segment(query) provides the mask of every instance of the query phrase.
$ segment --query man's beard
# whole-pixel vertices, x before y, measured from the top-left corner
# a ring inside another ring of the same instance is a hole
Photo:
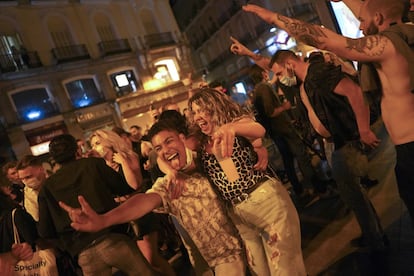
[[[414,11],[409,11],[407,17],[410,22],[414,23]]]
[[[379,30],[377,26],[371,21],[370,23],[364,32],[364,35],[375,35],[379,33]]]

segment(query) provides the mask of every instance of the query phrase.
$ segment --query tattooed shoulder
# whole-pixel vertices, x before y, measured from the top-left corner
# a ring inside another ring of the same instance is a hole
[[[378,56],[382,55],[385,49],[388,39],[383,36],[377,35],[372,35],[370,36],[369,36],[357,39],[346,38],[347,47],[346,48],[350,50],[354,50],[358,52],[363,53],[369,56]]]

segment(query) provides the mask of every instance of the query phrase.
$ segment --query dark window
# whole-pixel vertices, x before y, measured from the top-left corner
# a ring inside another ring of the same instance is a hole
[[[51,98],[50,98],[46,88],[36,88],[38,89],[25,90],[11,95],[13,101],[16,107],[18,115],[23,121],[27,122],[34,121],[46,118],[57,114],[58,111]]]
[[[90,78],[91,79],[81,79],[69,82],[65,84],[68,94],[73,106],[76,108],[86,107],[92,105],[103,102],[104,100],[103,96],[98,89],[95,83],[94,79]]]

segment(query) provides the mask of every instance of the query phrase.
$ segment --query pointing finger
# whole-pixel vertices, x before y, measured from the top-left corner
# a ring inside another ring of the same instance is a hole
[[[66,211],[66,212],[70,213],[73,209],[73,208],[61,201],[58,202],[58,203],[60,207]]]

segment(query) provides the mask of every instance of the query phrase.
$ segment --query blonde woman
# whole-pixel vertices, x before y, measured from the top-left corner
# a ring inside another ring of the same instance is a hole
[[[140,167],[139,158],[130,145],[116,133],[110,130],[97,130],[90,136],[90,143],[92,148],[100,157],[104,158],[108,166],[124,176],[129,186],[136,191],[142,191],[143,187],[143,179]],[[175,275],[174,271],[165,259],[158,253],[158,224],[157,219],[153,213],[150,213],[145,216],[135,221],[134,224],[138,226],[138,231],[134,230],[138,236],[137,244],[144,256],[153,267],[165,275]],[[120,198],[119,201],[125,201],[125,198]]]
[[[104,158],[108,166],[109,166],[119,173],[123,174],[129,186],[135,190],[139,189],[142,182],[142,176],[139,164],[138,156],[120,136],[114,132],[109,130],[97,130],[90,136],[90,141],[92,148],[100,157]]]

